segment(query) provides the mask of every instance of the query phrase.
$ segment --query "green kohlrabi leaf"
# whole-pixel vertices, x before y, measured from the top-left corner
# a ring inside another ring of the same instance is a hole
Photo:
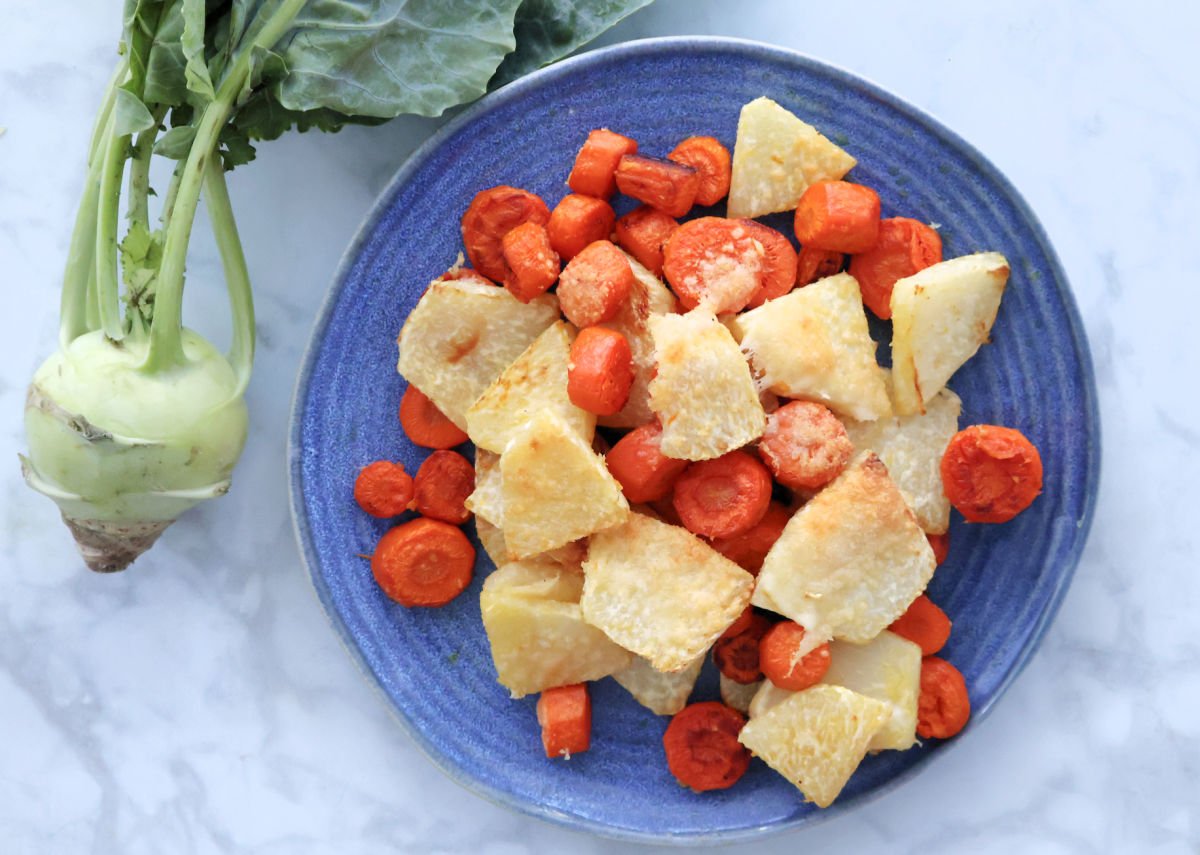
[[[181,125],[170,129],[157,138],[153,147],[153,152],[158,155],[176,160],[181,160],[187,157],[196,134],[196,126],[188,125]]]
[[[117,136],[131,135],[155,126],[154,118],[143,102],[134,94],[123,88],[117,88],[114,114],[114,131]]]
[[[309,111],[324,107],[349,115],[388,118],[407,113],[436,117],[449,107],[480,97],[504,56],[514,49],[513,20],[520,0],[330,0],[310,0],[295,20],[292,32],[275,48],[282,53],[289,71],[277,94],[279,104],[292,111]]]
[[[182,10],[182,0],[168,0],[163,12],[158,29],[155,33],[146,68],[144,98],[146,102],[178,107],[186,102],[188,95],[185,67],[187,62],[180,44],[184,26]]]
[[[650,4],[653,0],[523,0],[517,13],[515,26],[516,50],[506,57],[490,84],[490,89],[502,85],[565,56],[593,39],[633,12]]]
[[[183,29],[180,42],[185,61],[184,73],[187,88],[205,103],[215,100],[215,91],[209,73],[205,55],[205,21],[206,13],[205,0],[182,0]]]

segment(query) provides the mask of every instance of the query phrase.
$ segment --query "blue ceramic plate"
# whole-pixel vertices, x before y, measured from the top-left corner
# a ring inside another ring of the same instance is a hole
[[[804,825],[823,815],[759,760],[732,790],[698,796],[678,786],[665,767],[660,740],[667,721],[643,709],[609,678],[594,685],[593,749],[564,763],[543,757],[532,697],[514,702],[497,683],[477,605],[481,581],[494,568],[480,549],[475,581],[464,595],[442,610],[405,610],[382,595],[363,559],[390,524],[364,515],[350,497],[359,467],[378,458],[400,460],[413,472],[426,454],[403,436],[395,412],[406,383],[395,372],[397,332],[427,283],[451,265],[460,250],[459,219],[476,191],[499,183],[528,188],[553,205],[566,193],[565,177],[588,130],[607,126],[636,138],[643,153],[663,155],[688,134],[713,134],[732,148],[740,106],[767,94],[848,148],[860,161],[849,177],[879,190],[886,216],[901,214],[940,224],[947,258],[980,250],[1001,250],[1012,263],[1012,276],[989,346],[954,376],[953,385],[964,401],[963,424],[995,422],[1020,428],[1040,447],[1045,467],[1045,494],[1014,522],[1000,526],[952,525],[950,560],[937,572],[930,594],[953,618],[955,631],[944,655],[965,673],[978,723],[1027,661],[1066,591],[1089,527],[1098,477],[1098,420],[1093,376],[1085,337],[1064,273],[1035,217],[1008,181],[974,149],[936,121],[870,83],[789,51],[728,39],[680,38],[637,42],[584,54],[503,88],[451,120],[408,161],[372,210],[343,262],[313,334],[298,384],[293,413],[290,456],[291,496],[299,543],[320,600],[355,658],[378,684],[410,734],[448,775],[476,793],[520,811],[580,829],[631,840],[686,843],[741,840]],[[867,758],[826,816],[845,812],[927,764],[949,745],[937,743]],[[698,685],[697,700],[717,696],[711,672]]]

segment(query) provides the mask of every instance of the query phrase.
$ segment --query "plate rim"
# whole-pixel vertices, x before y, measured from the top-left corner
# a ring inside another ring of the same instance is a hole
[[[434,766],[461,787],[491,803],[563,828],[624,842],[677,846],[718,845],[748,842],[819,824],[879,799],[928,768],[962,740],[949,740],[925,760],[899,773],[875,789],[816,813],[787,821],[743,829],[703,832],[646,832],[618,827],[530,802],[480,780],[448,760],[410,723],[376,678],[342,617],[330,606],[329,591],[321,579],[311,528],[304,510],[301,443],[304,402],[319,351],[336,304],[357,257],[404,183],[442,143],[483,113],[522,95],[526,89],[610,58],[702,50],[723,50],[816,71],[866,93],[925,126],[956,148],[981,173],[1006,194],[1050,263],[1055,285],[1067,309],[1065,317],[1080,363],[1085,415],[1091,433],[1086,451],[1087,476],[1082,514],[1077,523],[1080,534],[1026,643],[987,704],[972,711],[972,728],[977,727],[1025,669],[1057,615],[1076,572],[1088,540],[1098,498],[1101,473],[1101,424],[1093,359],[1084,324],[1064,266],[1043,225],[1014,183],[977,148],[936,117],[867,77],[796,50],[756,40],[722,36],[673,35],[638,39],[587,50],[543,67],[501,87],[460,110],[417,147],[395,171],[364,216],[340,258],[307,339],[290,404],[286,452],[288,498],[294,536],[309,585],[331,627],[363,677],[377,691],[395,720]]]

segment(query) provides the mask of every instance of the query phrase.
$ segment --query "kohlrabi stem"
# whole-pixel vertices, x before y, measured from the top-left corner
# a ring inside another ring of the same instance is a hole
[[[94,274],[94,256],[101,170],[107,138],[104,132],[108,128],[116,97],[116,89],[127,73],[127,61],[122,60],[117,67],[107,89],[98,114],[88,153],[88,169],[73,231],[64,274],[60,308],[60,345],[64,347],[80,335],[96,328],[98,317],[90,317],[88,306],[90,296],[89,281]]]
[[[205,175],[204,194],[213,231],[222,259],[224,275],[227,284],[233,323],[232,338],[229,360],[237,375],[236,395],[243,395],[250,378],[255,344],[255,318],[251,284],[224,175],[224,168],[217,157],[209,161]]]
[[[151,343],[143,368],[151,372],[168,369],[185,362],[181,339],[182,327],[181,311],[187,248],[203,181],[210,160],[217,159],[219,136],[232,111],[234,103],[246,81],[255,48],[270,48],[282,37],[307,0],[283,0],[277,10],[267,18],[252,40],[241,47],[216,93],[216,98],[203,109],[170,213],[170,223],[165,235],[162,260],[157,279],[154,316],[151,327]]]
[[[165,195],[164,194],[160,216],[160,222],[164,232],[168,230],[171,219],[171,215],[175,205],[185,165],[185,161],[178,161],[172,172]]]
[[[129,136],[115,134],[115,116],[110,116],[107,132],[107,147],[102,157],[94,254],[95,278],[101,327],[109,339],[117,342],[124,337],[124,326],[121,315],[118,264],[118,226],[122,180],[129,146]]]
[[[153,146],[158,132],[158,124],[162,118],[161,108],[154,112],[155,126],[139,133],[134,144],[130,165],[128,191],[129,189],[128,216],[132,224],[139,224],[149,229],[149,215],[148,200],[150,189],[150,167]]]

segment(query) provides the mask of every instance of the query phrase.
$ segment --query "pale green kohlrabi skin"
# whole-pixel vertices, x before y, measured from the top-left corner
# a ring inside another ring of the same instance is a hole
[[[188,329],[181,334],[186,364],[153,373],[140,370],[148,349],[148,339],[129,339],[114,343],[98,330],[81,336],[49,358],[37,371],[28,390],[25,418],[29,457],[21,461],[28,484],[57,502],[67,522],[153,531],[152,541],[165,526],[198,502],[224,494],[246,439],[248,416],[233,367],[207,340]]]

